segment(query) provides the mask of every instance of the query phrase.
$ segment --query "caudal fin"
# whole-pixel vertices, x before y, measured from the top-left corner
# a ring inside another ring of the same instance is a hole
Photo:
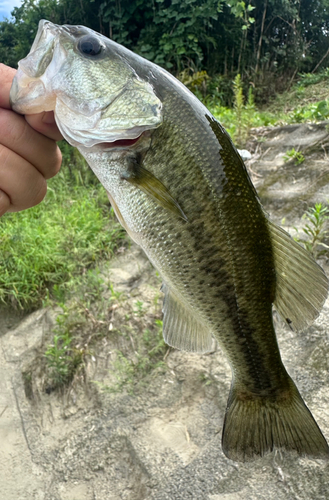
[[[222,440],[223,451],[227,457],[233,460],[243,462],[253,460],[275,449],[283,449],[295,451],[299,454],[319,458],[329,458],[329,447],[311,413],[306,406],[292,380],[290,378],[290,390],[283,392],[280,396],[268,398],[262,397],[253,397],[232,387],[229,399],[224,424]]]

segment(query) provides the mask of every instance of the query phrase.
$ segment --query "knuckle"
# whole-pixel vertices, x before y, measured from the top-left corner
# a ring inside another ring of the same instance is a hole
[[[6,167],[8,164],[10,160],[11,151],[6,147],[1,144],[0,145],[0,163],[2,167]]]
[[[8,145],[12,145],[13,148],[18,146],[17,145],[21,142],[25,140],[26,131],[27,129],[25,120],[14,113],[12,111],[0,108],[0,115],[1,143]]]

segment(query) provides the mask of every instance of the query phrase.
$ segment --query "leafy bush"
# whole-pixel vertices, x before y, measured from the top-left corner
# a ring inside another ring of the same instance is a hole
[[[303,73],[299,75],[300,80],[296,83],[295,87],[298,88],[302,88],[319,83],[322,81],[329,79],[329,67],[325,68],[320,71],[316,73]]]
[[[312,103],[302,107],[297,108],[288,114],[288,119],[290,123],[299,123],[309,121],[316,121],[314,122],[326,120],[329,116],[329,100],[323,100],[316,103]]]

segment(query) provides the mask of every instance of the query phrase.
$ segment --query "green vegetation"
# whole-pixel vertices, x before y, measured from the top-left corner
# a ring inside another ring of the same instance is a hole
[[[49,392],[67,387],[80,376],[85,381],[85,366],[87,358],[92,355],[92,348],[100,338],[104,338],[108,333],[108,318],[109,310],[117,300],[117,294],[111,292],[109,297],[105,299],[105,285],[98,268],[88,270],[84,276],[76,276],[71,285],[72,298],[65,303],[59,304],[62,310],[57,316],[53,336],[43,349],[43,360],[40,365],[45,388]],[[29,371],[33,379],[36,369],[33,363]]]
[[[275,96],[276,97],[266,104],[268,111],[278,114],[284,114],[291,113],[295,110],[302,110],[303,108],[307,111],[314,103],[328,99],[329,89],[329,68],[325,68],[315,74],[305,73],[299,73],[298,76],[297,82],[285,91]]]
[[[149,383],[149,378],[155,370],[165,370],[164,356],[168,348],[163,339],[162,330],[162,320],[156,319],[154,324],[149,328],[144,330],[142,334],[134,337],[135,348],[133,357],[127,356],[120,350],[116,350],[116,357],[111,368],[113,372],[115,380],[111,385],[98,384],[103,391],[111,393],[121,392],[124,388],[130,394]]]
[[[251,128],[272,125],[325,120],[329,118],[329,71],[328,66],[329,0],[301,0],[297,2],[288,2],[284,0],[254,0],[247,2],[236,0],[97,0],[82,0],[78,3],[68,0],[23,0],[22,5],[13,9],[11,19],[0,22],[0,61],[13,66],[28,53],[36,33],[38,22],[43,18],[59,24],[82,24],[100,32],[169,70],[196,94],[222,123],[238,146],[242,147],[246,141]]]
[[[305,158],[303,154],[298,151],[295,150],[295,148],[291,148],[293,149],[287,151],[283,158],[285,162],[289,161],[293,159],[295,163],[295,165],[298,165],[304,162]]]
[[[238,145],[242,145],[243,141],[242,136],[243,124],[244,126],[242,115],[244,107],[244,100],[242,84],[241,80],[241,76],[239,73],[235,78],[233,83],[234,87],[234,107],[236,119],[236,140]]]
[[[257,108],[254,101],[254,94],[253,87],[249,87],[247,95],[247,104],[241,81],[238,74],[234,81],[234,85],[233,108],[224,106],[206,98],[203,100],[213,114],[222,124],[231,136],[233,141],[240,147],[244,145],[248,138],[251,128],[267,126],[275,126],[305,122],[320,122],[329,118],[329,99],[325,99],[317,100],[318,95],[324,94],[329,95],[329,76],[324,80],[317,84],[319,91],[318,93],[311,92],[312,86],[308,87],[309,92],[298,97],[295,107],[291,106],[295,100],[299,84],[297,84],[288,92],[283,95],[279,95],[275,101],[273,101],[266,111]],[[289,103],[290,107],[286,104]]]
[[[76,373],[82,366],[85,353],[84,349],[78,349],[73,347],[73,337],[69,334],[71,332],[64,330],[55,334],[53,338],[53,345],[48,345],[45,356],[49,373],[49,378],[48,380],[51,388],[53,389],[64,386],[71,382]],[[57,319],[57,322],[60,318],[60,315]]]
[[[15,66],[27,53],[32,43],[40,19],[47,19],[57,24],[82,24],[98,31],[133,50],[176,74],[186,71],[191,75],[206,72],[211,78],[203,87],[203,95],[215,96],[221,105],[231,105],[233,93],[231,83],[239,73],[245,86],[254,85],[256,102],[263,104],[276,92],[290,88],[300,71],[310,75],[304,78],[304,86],[328,65],[329,0],[302,0],[291,2],[284,0],[253,0],[248,2],[239,0],[99,0],[74,2],[70,0],[23,0],[22,5],[13,9],[11,19],[0,22],[0,59],[3,63]]]
[[[98,268],[99,264],[109,261],[116,249],[125,245],[123,240],[125,233],[115,218],[104,189],[76,150],[63,143],[62,148],[64,163],[62,170],[55,178],[50,180],[46,199],[38,206],[23,212],[5,215],[0,221],[0,238],[2,249],[0,257],[0,298],[3,303],[29,311],[41,305],[61,306],[62,311],[57,317],[52,337],[47,340],[37,361],[25,370],[23,377],[29,397],[33,398],[33,387],[42,380],[42,390],[49,392],[66,389],[78,380],[86,380],[85,366],[98,340],[109,335],[109,319],[112,309],[124,311],[120,329],[111,327],[111,335],[129,341],[133,338],[135,357],[131,360],[131,347],[118,351],[114,366],[116,381],[109,391],[115,391],[125,387],[130,392],[139,385],[156,369],[164,366],[163,357],[167,349],[162,337],[162,322],[155,316],[151,325],[140,327],[145,321],[146,305],[138,299],[129,307],[122,293],[114,290],[112,284],[105,285]],[[154,310],[158,310],[158,296],[154,302]]]
[[[214,381],[211,376],[207,373],[201,372],[199,376],[199,379],[201,383],[205,386],[209,386],[209,385],[213,384]]]
[[[322,254],[327,253],[329,247],[323,241],[328,233],[328,229],[326,229],[327,221],[329,218],[329,207],[318,202],[314,207],[310,207],[302,217],[308,221],[302,229],[307,236],[307,240],[297,237],[294,239],[304,245],[306,249],[312,253],[315,257],[319,257]],[[322,247],[322,250],[321,250],[317,247]]]
[[[0,229],[1,252],[0,259],[0,300],[4,303],[12,304],[25,309],[32,309],[52,298],[62,301],[75,276],[84,274],[102,258],[110,258],[125,234],[110,209],[106,194],[98,181],[94,181],[89,168],[81,161],[74,158],[75,153],[72,152],[74,163],[64,154],[66,163],[59,175],[49,181],[48,193],[43,203],[23,212],[8,214],[1,218]]]

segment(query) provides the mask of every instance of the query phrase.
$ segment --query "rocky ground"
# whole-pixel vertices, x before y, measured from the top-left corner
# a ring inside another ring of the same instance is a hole
[[[154,365],[137,373],[138,384],[131,379],[136,373],[127,369],[138,364],[140,358],[135,334],[146,336],[145,329],[153,330],[161,309],[158,277],[140,250],[133,245],[103,269],[104,276],[116,294],[109,311],[107,333],[100,335],[86,354],[83,372],[63,391],[51,390],[42,377],[42,356],[51,338],[58,311],[48,309],[37,311],[25,318],[1,311],[0,335],[0,489],[3,500],[204,500],[325,500],[329,498],[329,464],[323,461],[297,457],[293,454],[275,453],[253,463],[237,464],[227,459],[221,451],[221,432],[231,376],[227,362],[214,342],[214,351],[207,355],[193,355],[160,346]],[[248,146],[253,155],[247,166],[265,207],[274,221],[280,223],[293,233],[305,224],[301,217],[309,205],[329,200],[329,140],[327,124],[312,125],[302,124],[258,131]],[[304,332],[291,332],[275,317],[277,334],[284,362],[327,439],[329,440],[329,334],[329,300],[318,320]],[[283,155],[293,147],[303,153],[305,161],[297,166],[294,160],[284,162]],[[119,350],[132,362],[128,365],[120,364]],[[320,263],[328,270],[326,257]],[[113,368],[121,367],[120,378]],[[94,317],[96,331],[100,324]]]

